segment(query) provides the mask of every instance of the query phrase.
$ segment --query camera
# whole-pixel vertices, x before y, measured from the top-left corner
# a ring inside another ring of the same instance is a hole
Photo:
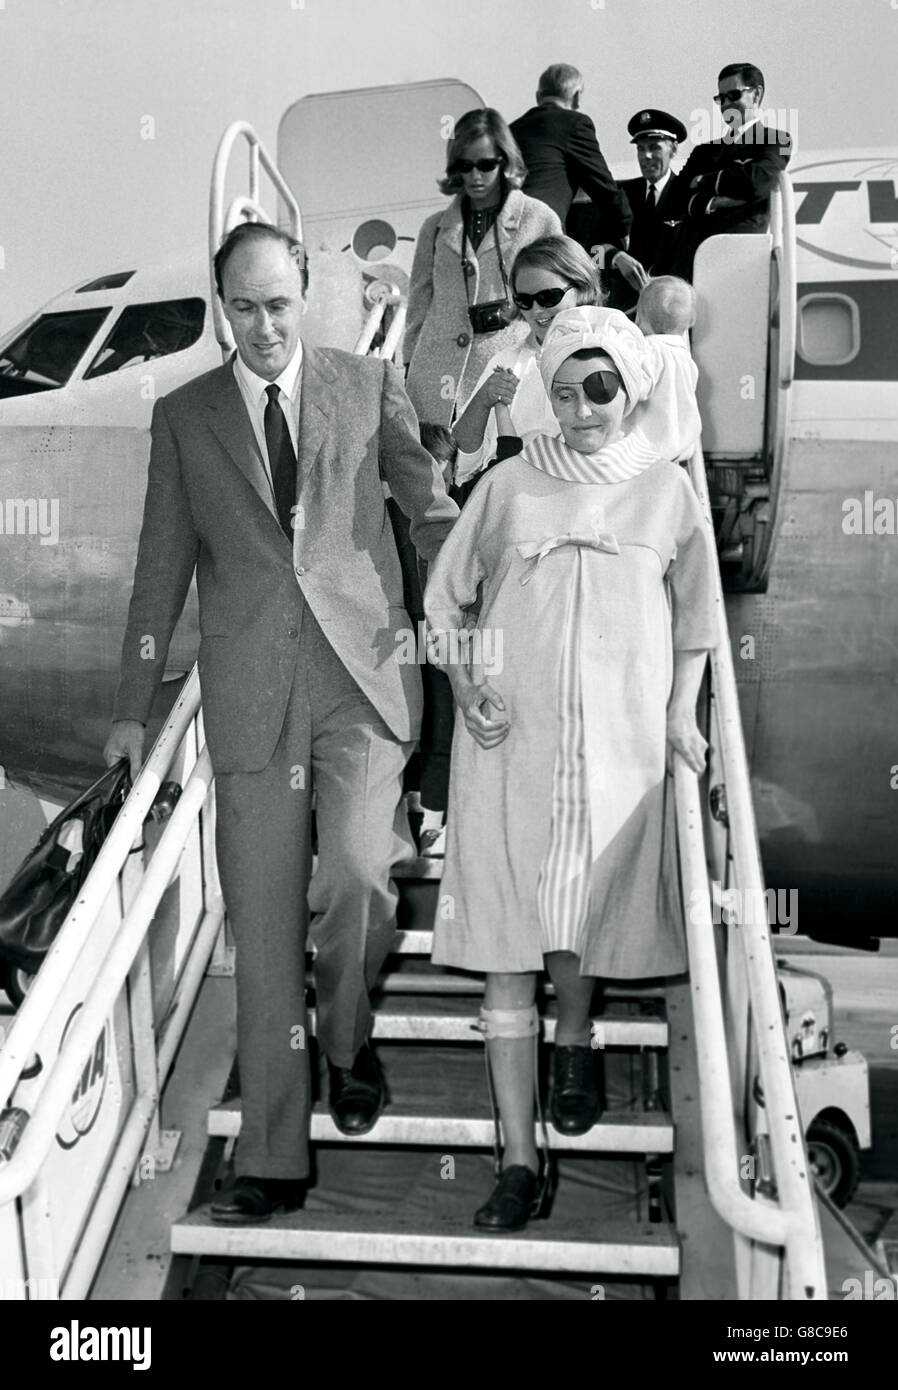
[[[514,308],[507,299],[503,299],[471,305],[468,309],[468,313],[474,334],[487,334],[501,331],[511,323],[515,316]]]

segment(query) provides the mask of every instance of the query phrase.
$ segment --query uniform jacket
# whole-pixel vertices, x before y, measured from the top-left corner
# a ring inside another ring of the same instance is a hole
[[[677,180],[674,194],[668,201],[668,217],[684,219],[686,226],[697,221],[705,236],[724,232],[765,230],[768,224],[769,195],[776,185],[779,173],[786,168],[791,152],[791,136],[757,122],[744,132],[744,139],[719,140],[699,145],[692,150]],[[744,205],[706,214],[705,209],[714,195],[744,200]],[[692,184],[697,178],[700,183],[693,189]]]
[[[533,107],[511,124],[511,131],[520,148],[528,173],[523,187],[526,194],[540,199],[553,208],[563,224],[568,214],[575,194],[580,188],[589,196],[597,214],[602,241],[623,247],[630,220],[626,204],[601,152],[592,120],[585,113],[552,105]]]
[[[416,245],[410,283],[404,354],[408,365],[407,389],[420,421],[450,425],[456,404],[461,411],[488,361],[500,351],[523,340],[528,331],[525,321],[517,319],[501,332],[473,335],[467,305],[503,298],[504,291],[496,240],[508,279],[518,250],[541,236],[561,233],[560,220],[548,206],[516,189],[510,189],[494,223],[475,253],[464,237],[461,196],[457,195],[443,211],[432,214],[423,224]],[[467,296],[462,259],[470,261]]]
[[[397,661],[397,631],[408,626],[401,569],[385,505],[383,479],[411,524],[411,539],[423,557],[432,561],[458,514],[432,458],[420,445],[413,411],[392,364],[339,351],[304,346],[297,465],[298,502],[292,548],[277,519],[267,475],[230,361],[158,400],[154,412],[147,492],[114,718],[146,721],[165,666],[170,639],[196,568],[201,638],[199,665],[206,736],[215,773],[259,770],[267,764],[278,740],[297,663],[303,598],[340,659],[397,738],[404,741],[417,737],[421,710],[420,678],[414,666]]]
[[[667,264],[676,229],[669,225],[671,218],[669,210],[675,203],[675,193],[679,177],[672,171],[653,212],[646,211],[647,181],[642,177],[620,181],[619,186],[625,195],[632,214],[632,221],[628,251],[650,274],[655,265]]]

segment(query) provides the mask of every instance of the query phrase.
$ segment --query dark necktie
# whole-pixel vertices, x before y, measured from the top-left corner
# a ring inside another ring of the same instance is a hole
[[[649,184],[646,197],[646,211],[650,213],[654,213],[656,206],[656,192],[654,184]]]
[[[296,459],[286,419],[279,401],[279,387],[274,383],[265,388],[268,397],[264,417],[264,428],[276,508],[279,521],[291,544],[293,539],[292,511],[296,498]]]

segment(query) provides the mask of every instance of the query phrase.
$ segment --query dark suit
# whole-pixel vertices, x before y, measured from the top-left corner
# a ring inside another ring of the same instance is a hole
[[[582,112],[551,105],[533,107],[510,125],[511,131],[520,149],[528,171],[523,190],[527,195],[540,199],[554,209],[564,226],[577,190],[582,189],[590,198],[593,207],[585,206],[589,229],[583,232],[602,242],[622,247],[629,229],[630,217],[626,202],[611,174],[600,149],[592,120]],[[572,224],[568,232],[586,245]],[[584,220],[582,213],[574,212],[574,222]]]
[[[632,216],[628,253],[641,263],[649,274],[662,273],[659,269],[669,262],[677,228],[669,224],[669,208],[672,204],[677,176],[672,170],[653,211],[647,209],[647,182],[642,176],[621,181],[619,185],[626,197]],[[617,271],[607,271],[605,277],[609,290],[609,305],[627,312],[636,302],[638,294]]]
[[[166,661],[170,638],[196,567],[201,632],[200,667],[204,725],[216,782],[217,854],[228,915],[237,938],[238,1048],[243,1106],[238,1172],[288,1180],[307,1174],[309,1072],[305,1045],[304,958],[311,868],[311,790],[317,789],[319,861],[309,900],[321,913],[315,925],[318,1034],[329,1059],[348,1067],[369,1030],[368,991],[393,937],[396,892],[390,867],[403,855],[400,840],[393,835],[403,770],[421,721],[420,677],[415,666],[397,661],[397,632],[410,626],[403,602],[402,572],[386,512],[382,478],[411,522],[411,539],[425,559],[433,559],[456,517],[436,464],[417,441],[417,421],[393,365],[333,350],[306,348],[303,355],[296,472],[298,502],[292,545],[279,524],[267,474],[230,361],[160,400],[154,411],[147,494],[122,662],[115,717],[146,722]]]
[[[744,138],[713,141],[694,148],[679,176],[675,192],[668,205],[670,217],[681,219],[669,268],[672,273],[691,279],[695,251],[702,241],[718,233],[757,233],[767,229],[769,218],[769,196],[787,165],[791,152],[791,136],[758,122],[744,133]],[[709,213],[704,210],[714,196],[740,199],[742,205]]]

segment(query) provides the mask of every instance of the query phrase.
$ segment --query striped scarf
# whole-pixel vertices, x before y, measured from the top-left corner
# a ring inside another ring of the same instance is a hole
[[[567,481],[585,483],[615,483],[631,479],[660,458],[638,426],[622,438],[592,454],[580,453],[566,444],[563,438],[541,435],[532,440],[523,452],[523,458],[544,472]]]

